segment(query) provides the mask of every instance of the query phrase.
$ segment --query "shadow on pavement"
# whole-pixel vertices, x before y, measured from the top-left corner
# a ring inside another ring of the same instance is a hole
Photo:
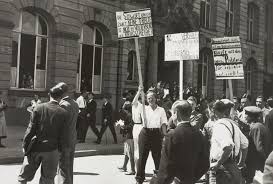
[[[101,174],[95,173],[81,172],[73,172],[73,175],[91,175],[94,176],[99,175]]]

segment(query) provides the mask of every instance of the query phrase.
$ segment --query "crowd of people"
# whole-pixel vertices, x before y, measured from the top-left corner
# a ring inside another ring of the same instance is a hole
[[[193,183],[200,182],[200,178],[204,178],[203,182],[210,183],[230,184],[253,183],[257,171],[263,172],[263,184],[273,183],[273,122],[273,96],[265,100],[261,95],[256,98],[255,104],[251,104],[251,99],[249,95],[244,95],[240,98],[236,97],[232,99],[218,99],[210,100],[197,98],[191,94],[184,95],[185,100],[173,100],[167,91],[159,85],[148,89],[145,96],[141,96],[145,91],[141,85],[135,94],[125,92],[123,102],[117,117],[113,118],[113,108],[110,102],[110,95],[103,95],[102,116],[101,130],[96,127],[96,115],[97,105],[93,93],[85,91],[75,100],[69,97],[68,85],[62,82],[49,89],[49,101],[43,104],[36,95],[28,109],[31,113],[30,122],[23,140],[23,149],[25,156],[18,179],[19,183],[24,184],[32,180],[37,170],[41,166],[41,174],[40,183],[53,183],[56,176],[58,183],[73,183],[73,167],[75,147],[76,143],[84,143],[89,126],[97,137],[94,143],[99,144],[107,127],[111,130],[115,144],[117,141],[116,126],[120,126],[120,132],[124,138],[124,162],[118,169],[126,174],[135,176],[136,184],[142,184],[145,180],[145,168],[149,153],[151,152],[155,168],[150,184]],[[0,113],[4,112],[6,106],[4,102],[0,100]],[[127,171],[127,166],[130,161],[131,168]],[[0,139],[6,137],[2,132]]]

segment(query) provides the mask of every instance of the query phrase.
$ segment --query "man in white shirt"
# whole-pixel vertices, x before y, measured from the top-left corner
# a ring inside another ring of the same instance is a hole
[[[162,133],[166,136],[167,123],[167,119],[166,114],[164,109],[156,104],[156,93],[153,91],[147,91],[147,101],[149,105],[145,106],[145,111],[146,115],[145,122],[143,116],[143,110],[141,110],[142,121],[144,122],[142,129],[139,135],[139,158],[136,177],[137,184],[142,184],[145,179],[145,168],[147,159],[150,151],[151,151],[155,166],[155,171],[159,170],[159,165],[161,156],[162,140]],[[143,88],[140,86],[135,98],[138,99],[139,96]],[[132,104],[136,106],[136,103]]]
[[[87,124],[86,111],[86,99],[88,94],[86,90],[83,90],[81,94],[77,99],[76,101],[79,107],[79,113],[77,123],[77,138],[80,144],[85,142],[85,133],[87,128],[88,128]]]
[[[245,161],[247,152],[248,144],[248,140],[240,130],[238,126],[229,118],[230,114],[230,108],[221,101],[216,101],[214,105],[214,112],[216,116],[216,121],[213,130],[211,140],[210,161],[211,159],[211,170],[216,172],[216,182],[219,183],[236,184],[240,184],[241,180],[241,175],[239,167],[245,167]],[[241,153],[238,166],[235,160],[235,157],[239,156],[239,153]]]

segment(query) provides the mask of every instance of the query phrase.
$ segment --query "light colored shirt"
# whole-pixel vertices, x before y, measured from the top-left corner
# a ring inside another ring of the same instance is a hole
[[[151,106],[147,105],[145,106],[146,120],[146,128],[162,128],[160,127],[164,124],[167,124],[167,117],[164,108],[157,106],[155,110],[152,109]],[[143,117],[142,104],[141,107],[141,113],[142,119]],[[144,123],[144,120],[143,121]]]
[[[76,101],[80,109],[81,107],[82,109],[86,107],[86,102],[84,98],[82,97],[84,96],[79,96]]]
[[[141,113],[142,107],[141,109],[142,104],[138,101],[137,100],[137,105],[132,105],[132,118],[135,124],[136,123],[140,123],[142,122],[141,119]]]
[[[223,118],[216,121],[213,127],[211,140],[211,144],[210,157],[212,159],[219,160],[221,157],[223,153],[223,149],[226,147],[231,145],[234,149],[235,146],[234,152],[236,157],[239,153],[240,149],[244,149],[248,147],[248,140],[235,123],[231,120],[226,118]],[[234,128],[234,132],[231,131],[233,131],[231,123],[232,123]],[[234,133],[234,142],[232,136]]]

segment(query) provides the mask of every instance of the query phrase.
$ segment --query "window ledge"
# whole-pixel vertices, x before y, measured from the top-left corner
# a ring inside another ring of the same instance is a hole
[[[246,39],[246,43],[250,45],[256,46],[260,44],[258,43],[253,41],[247,40]]]
[[[212,28],[208,28],[200,27],[200,31],[204,33],[208,33],[212,34],[217,32],[217,30]]]
[[[29,97],[33,97],[34,94],[37,94],[42,97],[46,97],[48,93],[48,90],[46,89],[32,89],[16,88],[11,88],[8,90],[8,94],[14,96],[20,96]]]

